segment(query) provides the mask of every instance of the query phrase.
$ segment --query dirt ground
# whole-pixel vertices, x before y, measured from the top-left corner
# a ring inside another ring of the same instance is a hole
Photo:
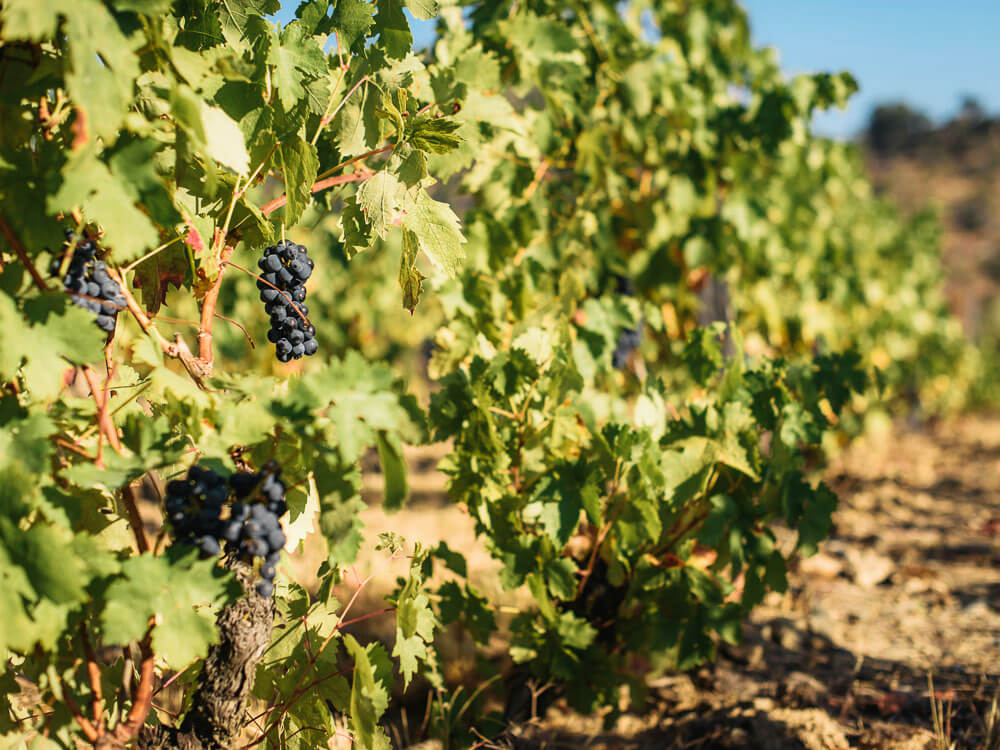
[[[793,566],[788,593],[771,595],[746,624],[744,644],[721,649],[717,663],[653,682],[652,708],[641,716],[625,715],[609,731],[600,716],[583,718],[557,703],[544,715],[513,729],[497,747],[552,748],[756,748],[827,750],[851,748],[905,750],[985,747],[990,705],[1000,685],[1000,419],[977,417],[914,428],[898,427],[895,432],[856,444],[830,467],[827,478],[841,499],[833,533],[817,555]],[[475,551],[469,519],[456,507],[441,507],[433,480],[417,475],[413,506],[387,519],[375,504],[364,514],[371,532],[392,528],[429,543],[441,538],[469,553]],[[469,560],[478,584],[491,596],[501,596],[489,559],[480,554]],[[505,604],[516,604],[517,592],[507,593]],[[434,742],[418,745],[425,750],[441,747]],[[935,729],[935,709],[940,717],[940,729]]]

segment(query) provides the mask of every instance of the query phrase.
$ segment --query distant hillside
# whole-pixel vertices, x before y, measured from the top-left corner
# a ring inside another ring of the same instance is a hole
[[[905,212],[913,212],[929,206],[937,210],[944,230],[943,250],[949,276],[947,280],[948,295],[953,311],[961,318],[969,334],[993,338],[997,335],[1000,289],[1000,118],[988,116],[974,100],[967,100],[953,120],[936,127],[926,117],[903,104],[889,104],[878,107],[873,113],[867,130],[860,136],[873,179],[878,189],[893,196]]]

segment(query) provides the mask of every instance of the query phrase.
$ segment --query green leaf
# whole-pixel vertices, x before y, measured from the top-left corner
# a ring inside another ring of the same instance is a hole
[[[403,307],[413,313],[418,303],[422,289],[422,282],[426,278],[416,267],[416,259],[419,248],[418,240],[412,231],[404,228],[402,240],[402,250],[400,258],[399,282],[402,293],[402,303]]]
[[[384,49],[389,58],[401,59],[407,56],[411,49],[413,41],[408,22],[404,13],[402,0],[376,0],[377,11],[374,21],[374,31],[379,34],[378,44]]]
[[[49,197],[47,208],[51,213],[63,212],[68,214],[79,206],[86,220],[97,223],[103,230],[102,244],[113,251],[115,259],[121,262],[140,256],[159,244],[159,234],[149,217],[136,206],[130,189],[114,177],[108,167],[87,148],[70,157],[62,171],[63,181],[59,191]]]
[[[62,604],[81,601],[87,598],[82,563],[75,555],[65,553],[70,536],[68,532],[43,523],[37,523],[26,530],[20,528],[7,517],[0,517],[0,542],[13,565],[24,574],[36,597],[43,597]]]
[[[435,0],[405,0],[406,5],[416,18],[423,20],[429,20],[435,17],[439,13],[440,9],[439,3]]]
[[[58,431],[55,423],[44,414],[34,413],[23,419],[15,419],[0,427],[0,468],[19,463],[23,469],[35,474],[44,474],[48,466],[53,450],[48,437]]]
[[[296,137],[286,139],[277,145],[274,157],[280,165],[284,178],[287,202],[284,208],[284,222],[286,227],[294,225],[299,219],[311,200],[312,186],[315,181],[319,165],[315,146],[300,138]]]
[[[406,140],[415,148],[425,152],[436,154],[446,154],[457,148],[463,142],[460,137],[453,135],[460,127],[460,123],[445,117],[432,117],[424,115],[411,118],[405,135]]]
[[[400,219],[400,199],[404,191],[403,185],[395,175],[383,169],[363,182],[357,192],[356,199],[374,233],[383,240],[393,224]]]
[[[384,481],[383,498],[383,507],[388,511],[398,510],[404,503],[408,494],[407,477],[407,468],[402,452],[402,448],[397,435],[381,430],[377,432],[377,444],[380,467]]]
[[[155,652],[171,669],[180,669],[206,654],[209,646],[219,640],[215,623],[215,606],[231,600],[239,588],[232,576],[217,566],[214,559],[197,562],[195,551],[185,557],[144,554],[128,559],[122,566],[123,578],[112,583],[106,593],[107,604],[101,616],[105,642],[123,644],[142,638],[155,617],[152,645]]]
[[[389,750],[388,739],[378,726],[377,722],[388,706],[389,690],[379,669],[379,656],[385,659],[384,652],[379,645],[373,644],[366,650],[349,634],[344,635],[344,644],[349,654],[354,660],[353,680],[350,699],[350,719],[355,743],[365,750]]]
[[[221,109],[201,102],[201,115],[206,141],[207,153],[218,163],[228,167],[238,174],[244,176],[248,175],[250,158],[246,148],[243,134],[236,122]]]
[[[218,5],[218,14],[222,29],[228,42],[232,45],[237,46],[246,39],[255,19],[261,19],[280,10],[281,4],[280,0],[226,0]]]
[[[435,266],[454,278],[458,272],[465,257],[462,245],[465,241],[461,231],[459,220],[448,204],[433,200],[425,190],[418,190],[415,200],[407,193],[403,205],[402,226],[413,232],[421,249]]]
[[[73,0],[43,2],[36,0],[5,0],[0,12],[0,30],[3,38],[9,41],[24,40],[40,40],[53,37],[58,27],[60,16],[67,16],[81,5]]]
[[[345,200],[341,216],[341,231],[340,240],[343,244],[345,254],[350,261],[359,251],[369,248],[374,240],[372,227],[365,216],[361,207],[353,196]]]
[[[0,374],[6,380],[12,380],[24,361],[25,377],[31,397],[38,401],[46,401],[55,397],[64,386],[63,375],[69,366],[68,362],[85,363],[100,358],[105,336],[96,326],[92,314],[70,303],[67,295],[52,293],[32,300],[26,315],[15,307],[13,299],[5,295],[0,295]]]
[[[364,40],[375,21],[373,17],[375,6],[371,3],[360,0],[338,0],[332,18],[333,25],[338,34],[345,49],[353,50],[358,42]]]
[[[274,71],[273,78],[282,107],[286,112],[290,112],[306,94],[305,85],[309,80],[327,76],[326,58],[322,50],[314,39],[308,35],[305,26],[299,21],[293,21],[282,32],[279,44],[277,39],[272,40],[268,53],[267,63],[272,66]]]
[[[133,46],[122,32],[114,18],[104,5],[90,0],[80,0],[67,15],[66,32],[70,47],[71,70],[66,77],[67,87],[75,103],[84,114],[81,123],[84,132],[93,133],[111,144],[117,137],[122,119],[132,102],[134,83],[139,71],[138,60],[132,53]]]

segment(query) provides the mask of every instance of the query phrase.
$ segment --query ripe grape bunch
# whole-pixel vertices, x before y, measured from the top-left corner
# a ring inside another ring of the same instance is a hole
[[[231,475],[228,481],[212,470],[196,465],[191,467],[185,479],[171,481],[167,486],[165,506],[177,543],[196,545],[203,559],[221,554],[223,542],[227,551],[252,564],[256,558],[261,560],[259,571],[261,578],[255,588],[259,595],[266,598],[272,596],[276,567],[287,539],[280,525],[280,518],[287,510],[284,485],[280,479],[281,470],[272,461],[259,473],[239,473]],[[228,504],[228,514],[223,513]]]
[[[110,275],[103,261],[95,260],[97,249],[93,240],[85,239],[75,245],[67,270],[61,280],[64,291],[70,293],[75,304],[95,314],[97,327],[110,334],[115,330],[118,311],[126,307],[126,301],[119,285]],[[63,263],[63,255],[54,257],[49,269],[52,276],[58,276]],[[66,248],[72,243],[74,233],[67,228],[66,233]]]
[[[619,336],[616,347],[612,355],[612,363],[614,368],[619,370],[624,369],[632,352],[636,350],[641,342],[642,333],[641,327],[636,329],[627,328],[622,330]]]
[[[268,333],[268,340],[274,343],[278,360],[284,362],[314,354],[318,348],[314,328],[308,321],[308,308],[304,303],[306,295],[305,283],[312,273],[314,262],[309,257],[305,247],[283,239],[278,245],[267,247],[258,262],[262,274],[257,283],[261,298],[270,317],[271,327]]]
[[[629,357],[638,347],[641,342],[643,321],[635,328],[626,328],[621,331],[614,351],[612,355],[612,362],[614,369],[620,370],[625,368]],[[627,276],[615,275],[616,293],[628,297],[635,296],[635,285]]]

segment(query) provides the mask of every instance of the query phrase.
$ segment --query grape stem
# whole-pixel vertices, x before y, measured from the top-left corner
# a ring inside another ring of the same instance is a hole
[[[48,286],[44,279],[39,272],[20,241],[2,215],[0,215],[0,230],[13,249],[19,260],[26,269],[39,289],[44,292],[49,290]]]
[[[342,184],[362,181],[368,178],[372,173],[370,172],[357,172],[347,175],[340,175],[317,181],[311,186],[311,192],[314,194],[330,187]],[[260,210],[265,216],[287,204],[287,193],[263,205]]]
[[[133,697],[133,703],[124,722],[119,723],[115,728],[115,736],[124,744],[136,736],[139,730],[145,722],[151,706],[153,694],[153,685],[155,674],[155,656],[150,645],[153,625],[152,620],[149,629],[139,645],[142,661],[140,667],[140,680]]]
[[[81,622],[79,627],[83,648],[85,654],[88,678],[91,689],[91,697],[92,719],[99,737],[105,735],[106,727],[103,712],[103,700],[100,669],[98,665],[96,656],[87,631],[85,623]]]
[[[289,302],[291,307],[306,325],[310,324],[309,320],[302,314],[294,300],[287,293],[251,271],[231,261],[225,263],[234,267],[277,291]]]
[[[204,367],[205,373],[210,375],[213,367],[212,332],[216,306],[225,268],[234,248],[232,244],[224,243],[219,253],[219,269],[217,277],[206,294],[202,305],[201,320],[198,336],[199,359]]]
[[[129,311],[145,333],[153,338],[167,356],[178,359],[178,353],[176,345],[171,343],[159,332],[154,324],[141,308],[125,282],[124,274],[108,265],[108,273],[118,283],[122,293],[126,300],[126,305]]]
[[[109,443],[119,455],[125,455],[116,430],[107,410],[107,386],[113,374],[109,372],[104,388],[98,385],[96,373],[88,366],[83,366],[82,371],[89,387],[98,412],[98,424],[101,434],[107,437]],[[98,468],[104,468],[103,463],[99,445],[98,454]]]
[[[63,700],[69,709],[72,716],[80,726],[86,739],[92,743],[96,743],[99,738],[98,732],[91,722],[83,715],[78,705],[71,694],[69,688],[64,679],[60,675],[59,679]]]
[[[131,525],[135,536],[138,549],[141,555],[153,549],[146,534],[144,524],[138,509],[134,489],[132,484],[126,484],[122,489],[122,499],[126,507]]]

